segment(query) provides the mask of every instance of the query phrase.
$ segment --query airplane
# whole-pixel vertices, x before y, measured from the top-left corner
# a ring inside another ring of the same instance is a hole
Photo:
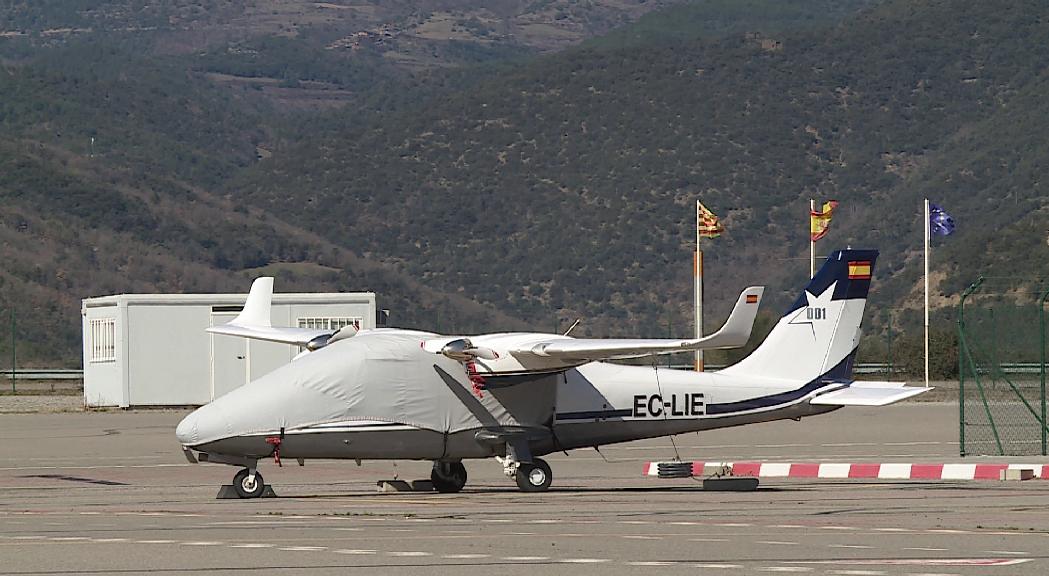
[[[270,312],[273,278],[256,278],[242,311],[231,323],[209,328],[209,332],[298,345],[303,348],[293,361],[197,409],[177,424],[176,435],[188,460],[240,466],[232,482],[237,497],[261,497],[265,485],[257,463],[265,458],[324,459],[405,459],[434,461],[431,478],[435,491],[458,493],[468,481],[463,459],[495,458],[522,492],[542,492],[550,487],[554,475],[542,456],[554,452],[785,419],[799,419],[854,405],[885,406],[928,390],[893,382],[855,382],[851,376],[877,251],[848,249],[834,252],[756,349],[742,360],[717,372],[697,372],[608,362],[690,350],[742,347],[748,341],[764,288],[751,286],[742,292],[724,325],[714,334],[698,339],[592,339],[540,333],[497,333],[466,337],[390,328],[359,330],[352,325],[333,331],[271,326]]]

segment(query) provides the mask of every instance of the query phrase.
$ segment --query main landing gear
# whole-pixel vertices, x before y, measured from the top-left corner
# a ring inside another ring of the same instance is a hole
[[[467,481],[467,472],[464,466],[460,461],[452,462],[436,461],[434,463],[430,478],[435,490],[442,493],[457,493],[463,488]]]
[[[547,490],[552,482],[552,473],[549,465],[543,460],[539,458],[534,458],[529,462],[521,462],[512,456],[501,458],[497,456],[496,459],[503,464],[503,471],[506,476],[515,479],[519,489],[525,492],[539,492]]]
[[[552,475],[550,467],[544,460],[536,458],[531,463],[521,463],[518,467],[515,473],[515,479],[518,486],[523,492],[538,492],[547,490],[551,484],[552,480]]]

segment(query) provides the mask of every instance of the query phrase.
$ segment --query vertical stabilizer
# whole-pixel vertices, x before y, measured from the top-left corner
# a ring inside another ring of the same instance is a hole
[[[877,250],[840,250],[832,253],[783,317],[779,321],[762,344],[743,360],[721,371],[727,375],[785,379],[806,382],[822,377],[844,380],[851,379],[852,364],[859,341],[861,323],[874,267],[878,254]]]

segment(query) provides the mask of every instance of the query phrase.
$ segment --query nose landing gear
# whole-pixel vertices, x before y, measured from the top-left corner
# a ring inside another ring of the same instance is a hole
[[[237,494],[241,498],[257,498],[262,496],[265,486],[262,475],[256,471],[245,468],[236,473],[233,480],[233,487]]]

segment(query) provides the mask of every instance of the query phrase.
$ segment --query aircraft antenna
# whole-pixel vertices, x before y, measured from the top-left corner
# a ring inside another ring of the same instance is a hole
[[[660,398],[663,398],[663,394],[659,378],[659,370],[657,360],[657,355],[652,355],[652,364],[655,374],[657,389]],[[681,462],[680,454],[675,441],[673,435],[669,435],[668,437],[671,443],[675,456],[675,461]],[[666,411],[662,412],[664,422],[667,421]]]
[[[567,336],[580,324],[581,320],[581,318],[577,318],[573,323],[563,334],[563,336]]]

